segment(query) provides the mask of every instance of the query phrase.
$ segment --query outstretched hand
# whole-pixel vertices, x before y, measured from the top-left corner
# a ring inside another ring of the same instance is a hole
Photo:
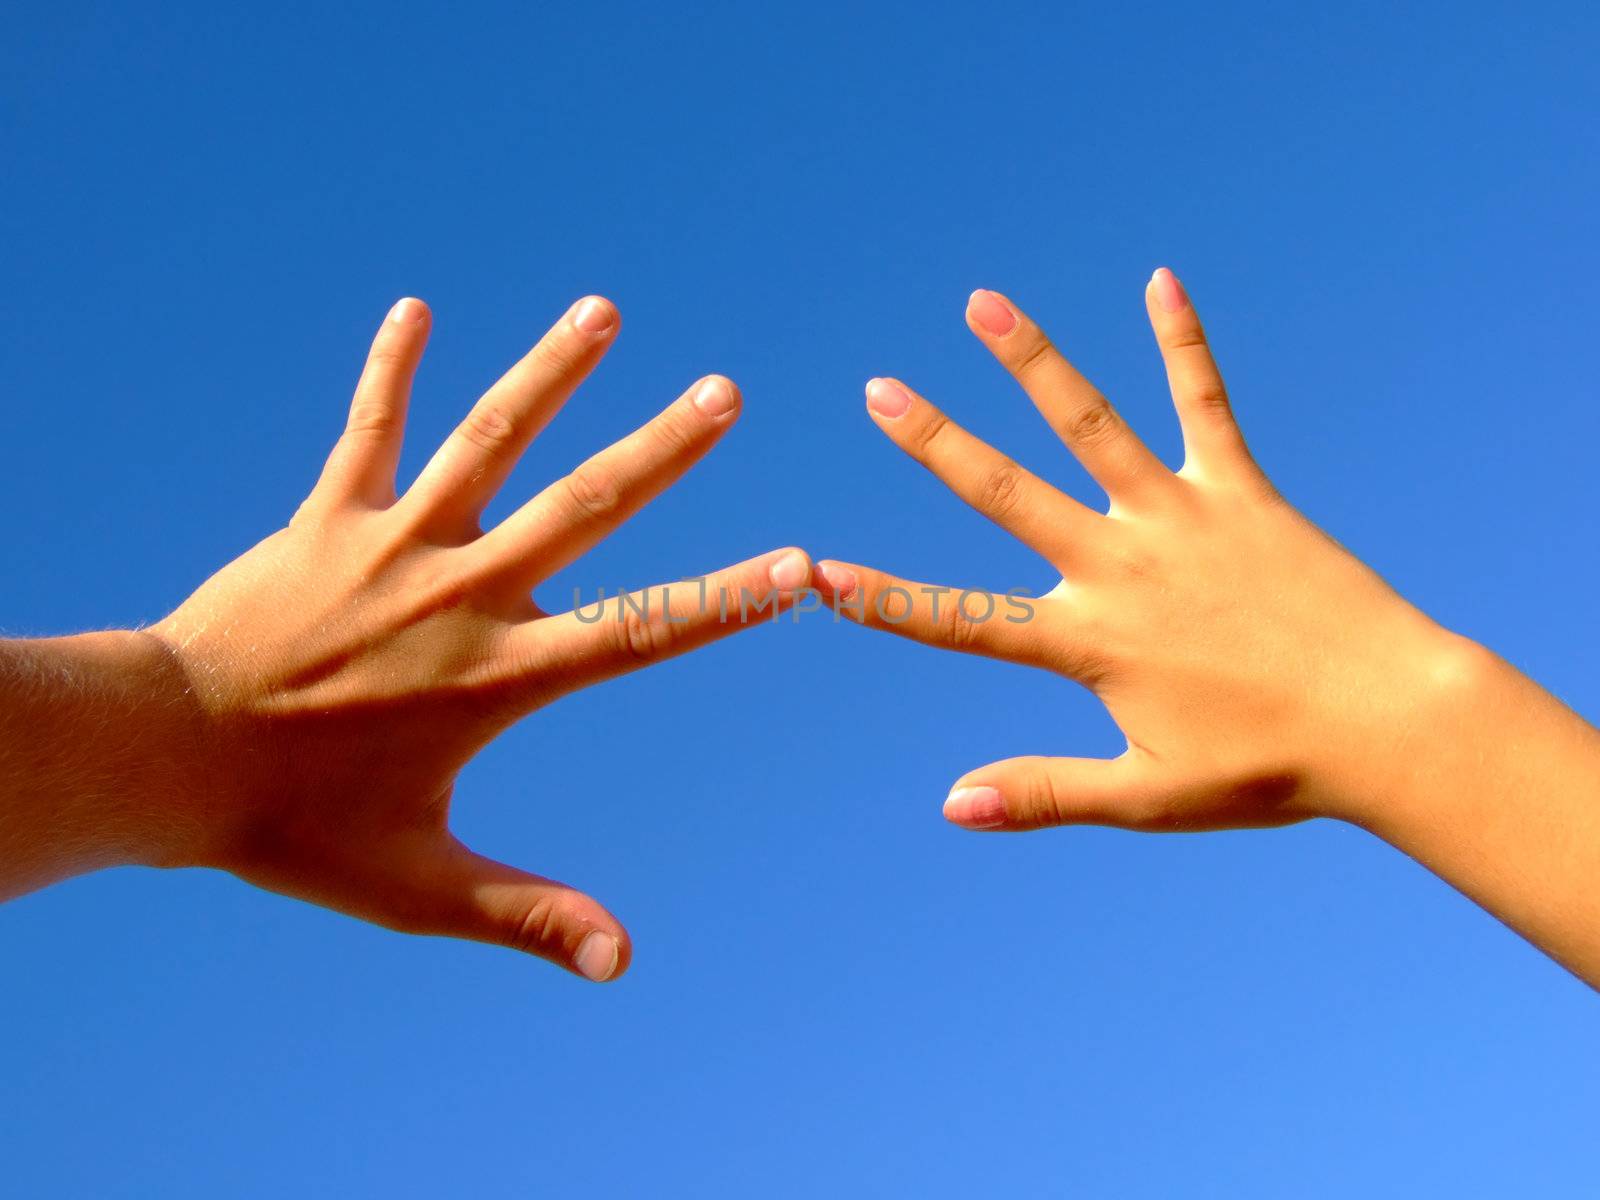
[[[447,821],[454,782],[463,764],[510,723],[566,693],[717,639],[788,606],[811,581],[811,563],[799,549],[778,550],[714,572],[701,583],[662,586],[577,612],[546,614],[530,599],[533,587],[581,556],[687,471],[736,421],[742,400],[730,380],[703,378],[645,426],[556,481],[487,533],[479,517],[525,449],[602,357],[618,330],[618,315],[607,300],[582,299],[478,401],[404,495],[396,496],[395,479],[410,387],[429,332],[430,314],[420,300],[400,300],[376,337],[341,436],[314,491],[286,527],[222,570],[149,634],[163,642],[190,688],[193,771],[181,837],[163,849],[159,862],[222,867],[251,882],[398,929],[494,942],[535,953],[596,981],[615,977],[629,965],[629,941],[620,923],[588,895],[473,853],[451,835]]]
[[[1181,470],[1169,470],[1027,316],[996,292],[977,291],[966,309],[969,326],[1022,386],[1050,427],[1111,498],[1108,513],[1093,512],[963,429],[898,380],[876,379],[867,386],[868,411],[882,430],[968,503],[1043,556],[1063,577],[1047,595],[1020,604],[1001,595],[913,583],[860,565],[827,560],[818,565],[848,617],[925,643],[1045,667],[1087,686],[1102,699],[1128,739],[1126,752],[1113,760],[1018,757],[972,771],[957,781],[944,806],[948,819],[972,829],[1016,830],[1089,822],[1151,831],[1279,825],[1321,814],[1351,817],[1364,798],[1384,792],[1387,775],[1403,771],[1407,733],[1485,652],[1435,625],[1284,501],[1253,460],[1240,433],[1198,317],[1178,280],[1163,268],[1147,284],[1146,300],[1188,452]]]

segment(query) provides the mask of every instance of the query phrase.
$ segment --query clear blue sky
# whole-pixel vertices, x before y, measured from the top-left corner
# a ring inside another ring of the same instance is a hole
[[[893,372],[1077,495],[1100,501],[961,320],[968,291],[993,285],[1028,306],[1166,456],[1179,445],[1141,300],[1152,267],[1174,265],[1205,315],[1256,451],[1288,496],[1432,613],[1494,646],[1591,716],[1600,712],[1594,460],[1600,20],[1591,4],[1126,5],[658,6],[596,5],[12,6],[0,23],[0,409],[1,629],[19,635],[155,620],[210,572],[288,518],[338,427],[368,337],[397,295],[422,295],[437,314],[407,452],[414,468],[475,395],[580,293],[604,292],[625,314],[620,344],[511,481],[507,504],[636,424],[708,370],[741,382],[746,416],[708,462],[562,582],[611,586],[666,580],[791,542],[927,580],[1045,588],[1048,570],[903,459],[862,413],[861,382]],[[632,928],[637,954],[625,982],[598,989],[513,952],[396,936],[205,873],[107,872],[0,908],[0,1191],[19,1196],[1261,1196],[1572,1195],[1592,1188],[1600,1077],[1600,1009],[1593,994],[1422,870],[1362,833],[1323,822],[1277,832],[1158,838],[1091,829],[984,838],[945,826],[939,803],[960,772],[1007,754],[1115,752],[1117,732],[1090,697],[1052,676],[932,652],[813,615],[560,703],[498,741],[463,777],[456,821],[476,847],[589,888]]]

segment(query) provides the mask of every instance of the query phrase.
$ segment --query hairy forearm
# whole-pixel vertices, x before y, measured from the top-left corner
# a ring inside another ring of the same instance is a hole
[[[13,897],[75,874],[120,863],[167,863],[190,837],[193,815],[186,800],[193,772],[194,734],[183,674],[160,641],[145,634],[121,631],[25,641],[0,641],[0,899]]]
[[[1481,650],[1472,655],[1437,705],[1419,719],[1385,788],[1345,815],[1420,861],[1592,985],[1600,988],[1600,732],[1498,657]]]

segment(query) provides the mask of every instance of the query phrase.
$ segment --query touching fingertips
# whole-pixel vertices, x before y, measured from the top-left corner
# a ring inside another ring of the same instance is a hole
[[[824,562],[819,564],[819,570],[831,590],[842,599],[848,599],[853,595],[858,585],[855,573],[843,565],[835,562]]]
[[[615,311],[607,301],[597,297],[589,297],[580,301],[573,312],[572,320],[575,327],[582,332],[593,335],[605,333],[613,327],[616,318]]]
[[[944,804],[943,813],[947,820],[970,829],[991,829],[1003,824],[1006,818],[1006,811],[1004,801],[999,791],[992,787],[979,786],[975,787],[958,787],[951,792]]]
[[[902,387],[891,379],[873,378],[866,386],[867,403],[870,410],[880,416],[887,418],[897,418],[903,415],[911,406],[911,395]]]
[[[973,292],[969,299],[968,313],[972,321],[984,332],[992,336],[1001,337],[1011,332],[1017,325],[1017,317],[1011,307],[993,293],[982,289]]]
[[[1186,292],[1181,283],[1169,268],[1162,267],[1155,270],[1151,281],[1156,293],[1157,302],[1163,311],[1170,313],[1177,312],[1188,306],[1189,302]]]
[[[575,955],[574,963],[582,975],[594,982],[604,982],[610,979],[616,971],[620,956],[617,940],[609,934],[597,930],[589,933],[584,939]]]
[[[809,582],[811,573],[809,560],[805,554],[798,550],[789,550],[770,565],[768,572],[772,585],[782,591],[790,591],[800,588]]]
[[[428,310],[422,301],[409,297],[398,300],[392,307],[387,317],[391,323],[402,326],[420,324]]]
[[[694,394],[693,403],[702,413],[714,418],[724,416],[734,411],[738,403],[738,397],[730,382],[720,377],[710,377],[700,383]]]

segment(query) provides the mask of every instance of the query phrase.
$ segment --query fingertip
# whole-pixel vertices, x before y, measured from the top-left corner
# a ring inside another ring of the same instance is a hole
[[[1016,308],[999,293],[985,289],[977,289],[970,295],[966,309],[966,317],[970,328],[981,336],[998,338],[1006,336],[1016,328],[1020,319]]]
[[[735,418],[742,407],[742,395],[731,379],[721,375],[710,375],[698,382],[693,393],[693,403],[704,414],[713,418]]]
[[[773,586],[784,592],[794,591],[809,584],[813,572],[811,559],[805,551],[797,547],[788,547],[775,552],[768,565],[768,578]]]
[[[403,297],[395,302],[387,315],[388,322],[399,327],[412,327],[422,325],[430,319],[431,313],[426,303],[416,297]]]
[[[1165,266],[1156,269],[1152,275],[1149,286],[1154,292],[1158,306],[1166,313],[1175,313],[1188,307],[1190,302],[1185,289],[1173,272]]]
[[[571,310],[573,327],[586,334],[593,335],[613,333],[620,323],[620,314],[614,305],[603,296],[591,295],[578,300]]]
[[[827,589],[834,595],[841,599],[847,599],[855,593],[859,585],[859,581],[855,571],[846,564],[833,560],[823,560],[817,563],[817,574]]]
[[[904,415],[910,408],[912,401],[911,392],[896,380],[888,378],[874,378],[868,381],[865,390],[867,407],[873,414],[888,419],[894,419]]]
[[[577,972],[592,982],[601,983],[610,981],[618,977],[626,968],[623,958],[621,941],[611,933],[601,930],[593,930],[585,936],[574,956],[573,964]]]
[[[943,805],[943,816],[952,823],[971,830],[984,830],[996,828],[1005,823],[1007,816],[1004,799],[998,789],[991,786],[956,786],[949,794]]]

